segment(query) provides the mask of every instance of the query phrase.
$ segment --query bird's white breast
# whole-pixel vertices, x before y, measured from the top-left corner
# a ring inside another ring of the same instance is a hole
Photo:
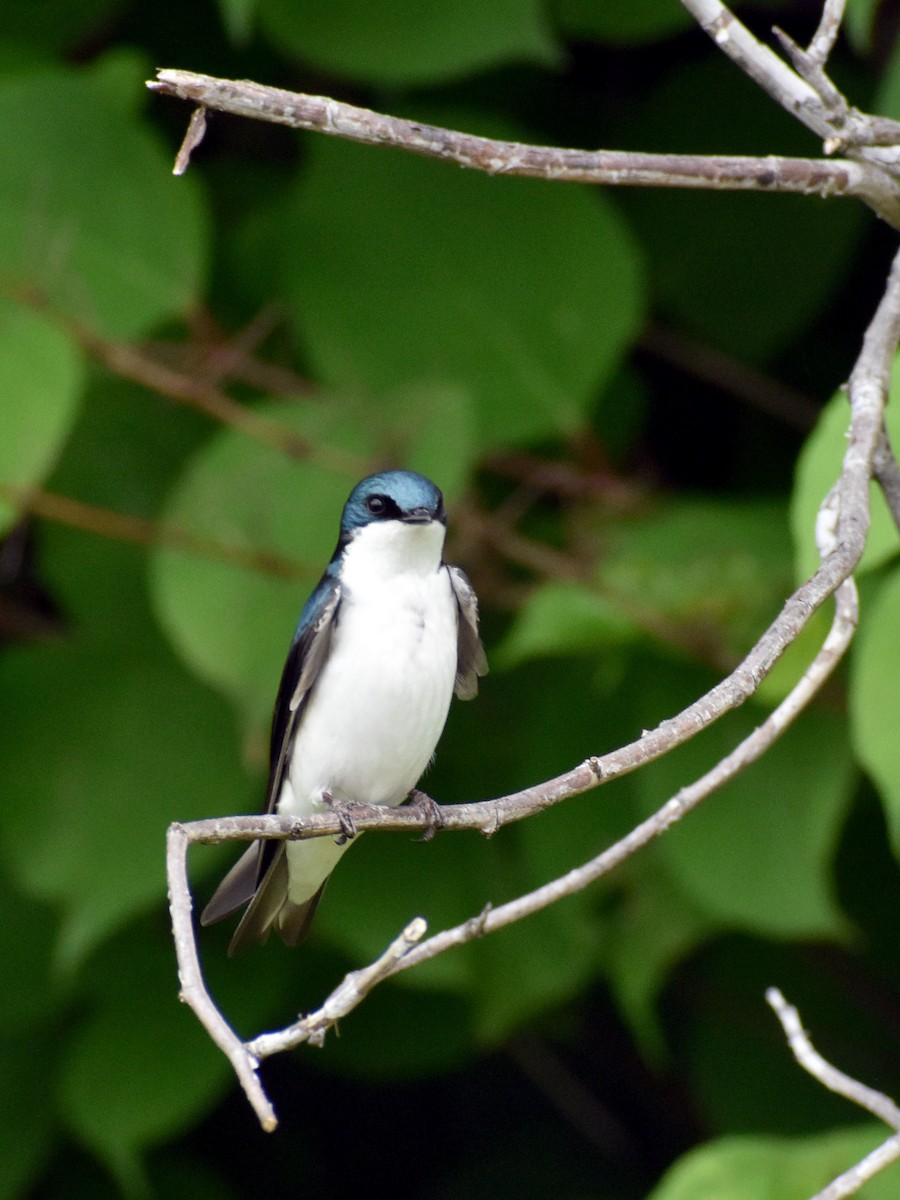
[[[329,656],[312,691],[295,739],[288,775],[278,806],[279,811],[300,814],[321,810],[324,792],[343,802],[395,805],[403,801],[428,765],[445,723],[453,691],[457,659],[457,607],[448,572],[440,563],[444,529],[438,524],[423,526],[392,522],[365,527],[347,547],[341,571],[341,602]],[[312,893],[334,865],[342,850],[330,838],[288,844],[292,900]]]

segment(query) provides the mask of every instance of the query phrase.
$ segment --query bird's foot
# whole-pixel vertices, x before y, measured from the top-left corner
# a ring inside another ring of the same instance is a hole
[[[340,822],[341,832],[336,838],[337,845],[342,846],[357,836],[358,830],[354,819],[350,811],[354,806],[333,796],[329,791],[323,791],[322,800],[331,810]]]
[[[424,815],[426,822],[423,828],[421,841],[430,841],[444,825],[440,807],[434,799],[417,789],[413,789],[408,798],[409,805],[419,810]]]

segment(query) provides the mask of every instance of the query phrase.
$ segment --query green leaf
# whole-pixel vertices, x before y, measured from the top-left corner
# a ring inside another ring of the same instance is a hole
[[[30,1185],[51,1150],[56,1116],[52,1099],[58,1067],[58,1038],[52,1028],[13,1033],[0,1032],[0,1061],[2,1065],[3,1086],[0,1090],[0,1200],[16,1200],[32,1191]],[[16,978],[9,969],[10,964],[4,963],[8,979]]]
[[[657,510],[597,531],[605,542],[597,575],[598,585],[606,599],[619,610],[622,618],[687,646],[723,658],[741,657],[778,611],[790,582],[789,548],[782,504],[768,501],[673,497]]]
[[[900,43],[895,39],[893,51],[881,75],[881,79],[873,103],[873,111],[895,120],[900,119]],[[863,0],[854,7],[850,6],[847,16],[848,33],[858,45],[864,44],[864,52],[870,49],[867,44],[871,38],[871,26],[877,5],[875,0]],[[869,10],[865,14],[865,24],[859,19],[866,4]]]
[[[728,926],[780,938],[844,936],[847,927],[834,902],[829,868],[850,795],[853,774],[844,722],[825,712],[808,711],[763,755],[658,842],[659,852],[681,891],[709,918]],[[760,723],[760,709],[750,705],[715,725],[683,748],[638,773],[634,784],[647,815],[682,787],[699,777]]]
[[[3,0],[0,10],[0,38],[21,39],[63,50],[89,39],[124,6],[125,0],[80,0],[76,5],[69,0],[40,0],[39,4],[31,0]]]
[[[459,77],[506,63],[553,62],[558,54],[544,21],[542,5],[534,0],[382,0],[377,5],[361,0],[262,0],[260,15],[264,31],[278,48],[330,71],[383,85],[428,84]]]
[[[446,499],[452,502],[466,489],[479,456],[474,398],[466,387],[422,381],[384,397],[381,405],[384,424],[380,439],[384,445],[392,447],[391,458],[415,463],[418,471],[438,481]],[[377,423],[369,418],[370,426]]]
[[[270,447],[225,429],[196,454],[171,494],[163,520],[195,536],[251,552],[278,554],[297,564],[297,577],[291,580],[170,549],[158,548],[151,561],[151,583],[157,616],[178,652],[195,672],[226,694],[258,729],[267,727],[283,661],[302,605],[323,571],[337,539],[341,509],[354,481],[314,462],[297,463]],[[371,449],[362,408],[335,400],[299,405],[282,403],[259,410],[292,431],[362,457]]]
[[[861,56],[867,54],[871,48],[874,20],[879,7],[879,0],[848,0],[843,29],[857,54]],[[896,117],[900,110],[887,108],[879,97],[872,106],[872,111],[882,115]],[[890,77],[891,71],[885,73],[885,79]]]
[[[143,929],[140,938],[116,940],[93,964],[102,982],[96,1006],[69,1042],[61,1064],[60,1107],[69,1128],[107,1163],[129,1194],[141,1189],[144,1174],[139,1152],[197,1120],[226,1091],[232,1075],[228,1061],[187,1007],[178,1002],[174,957],[168,936],[151,936]],[[128,1080],[127,1097],[123,1097],[122,1080]]]
[[[552,10],[556,19],[565,31],[578,37],[616,44],[634,44],[664,38],[692,25],[692,17],[683,7],[668,0],[628,0],[624,3],[599,3],[595,0],[554,0]]]
[[[132,339],[167,317],[183,314],[195,300],[204,267],[206,238],[204,216],[196,183],[172,178],[170,156],[136,119],[132,112],[145,75],[144,64],[120,55],[105,59],[89,69],[36,70],[0,80],[0,125],[13,133],[0,142],[0,267],[7,284],[38,292],[54,310],[104,336]]]
[[[218,0],[218,5],[222,21],[230,39],[235,45],[244,45],[249,39],[252,31],[254,20],[259,4],[259,0]]]
[[[0,296],[0,396],[0,483],[25,488],[41,484],[61,452],[76,416],[83,379],[81,354],[66,336],[42,317]],[[0,533],[16,520],[16,510],[0,496]]]
[[[608,940],[607,973],[623,1017],[629,1024],[646,1056],[652,1061],[660,1062],[665,1057],[665,1040],[656,1006],[659,994],[678,963],[710,938],[720,927],[690,899],[667,873],[651,861],[643,860],[626,871],[626,891],[608,922]],[[621,884],[623,876],[619,873],[616,880]]]
[[[688,1152],[670,1170],[647,1200],[807,1200],[887,1139],[883,1127],[872,1124],[833,1130],[810,1137],[790,1139],[781,1137],[737,1136],[722,1138]],[[900,1183],[900,1168],[894,1163],[857,1193],[864,1200],[892,1200]]]
[[[852,661],[850,684],[851,737],[858,760],[876,783],[882,800],[895,855],[900,857],[900,742],[896,735],[896,682],[900,675],[900,570],[894,569],[887,576],[871,600],[857,636]]]
[[[227,1177],[219,1159],[213,1155],[209,1162],[177,1149],[173,1155],[170,1151],[165,1157],[156,1154],[148,1167],[152,1194],[170,1200],[241,1200],[234,1181]]]
[[[15,915],[15,919],[0,921],[0,961],[8,978],[16,981],[15,987],[0,989],[0,1028],[8,1032],[29,1028],[53,1015],[62,1004],[64,992],[53,962],[53,952],[57,934],[56,915],[49,906],[29,902],[13,888],[5,870],[0,874],[0,910]]]
[[[574,655],[600,651],[632,641],[641,632],[617,606],[597,590],[581,584],[551,581],[537,588],[519,611],[509,632],[501,645],[492,655],[492,665],[505,670],[533,658],[560,655]]]
[[[390,1081],[432,1076],[457,1069],[464,1064],[473,1049],[469,1009],[460,997],[427,990],[412,990],[393,985],[376,990],[342,1022],[340,1036],[327,1043],[327,1067],[369,1080]]]
[[[123,515],[154,520],[186,454],[210,433],[208,420],[146,391],[112,376],[95,374],[91,380],[63,457],[47,484],[49,490]],[[140,649],[159,642],[159,633],[152,616],[146,582],[146,548],[49,522],[40,528],[40,572],[67,627],[89,632],[92,641]]]
[[[295,236],[277,241],[291,311],[297,314],[303,348],[326,385],[346,392],[379,395],[426,381],[468,390],[475,402],[480,447],[578,429],[599,390],[610,379],[639,327],[644,303],[640,264],[627,227],[607,196],[579,188],[553,188],[531,180],[495,179],[406,156],[390,156],[329,138],[310,143],[311,160],[277,227],[295,230]]]
[[[808,579],[818,567],[819,558],[815,542],[815,525],[819,508],[840,475],[850,423],[850,413],[846,395],[839,391],[829,401],[803,447],[798,460],[791,502],[791,525],[795,546],[797,581]],[[862,560],[856,570],[857,575],[882,565],[900,550],[897,528],[877,484],[870,485],[871,523]],[[889,435],[894,444],[900,444],[900,356],[892,364],[890,392],[895,401],[885,409],[885,420]]]
[[[0,765],[7,801],[0,811],[0,833],[8,874],[28,896],[59,905],[64,910],[57,957],[66,967],[78,962],[92,946],[136,913],[161,900],[164,893],[164,840],[166,827],[174,819],[240,811],[247,806],[244,778],[236,756],[234,726],[223,703],[157,653],[152,660],[75,644],[50,644],[7,654],[0,664],[0,723],[5,731],[0,747]],[[41,805],[52,815],[36,836],[34,822]],[[47,736],[49,714],[56,714],[52,737]]]
[[[493,1045],[501,1043],[516,1032],[524,1029],[543,1013],[571,1002],[595,980],[605,949],[598,920],[588,921],[584,897],[543,908],[525,921],[515,923],[485,939],[471,944],[475,966],[474,997],[477,1003],[477,1033],[484,1044]]]
[[[709,193],[663,189],[626,189],[621,202],[633,220],[648,255],[656,302],[664,319],[745,362],[764,362],[787,346],[815,320],[849,268],[866,220],[861,210],[851,205],[811,204],[807,196]],[[736,75],[734,65],[719,53],[699,63],[682,58],[634,115],[620,136],[647,151],[713,154],[809,154],[812,148],[807,134],[749,81]],[[703,97],[715,97],[714,105],[700,102]]]
[[[484,880],[490,876],[491,849],[481,840],[464,835],[434,839],[426,843],[397,834],[368,834],[350,849],[333,876],[316,918],[315,936],[338,948],[354,966],[373,960],[417,914],[427,919],[431,933],[460,922],[477,912],[486,899],[483,895]],[[472,957],[465,951],[443,955],[417,969],[398,975],[398,985],[466,995],[472,983]]]

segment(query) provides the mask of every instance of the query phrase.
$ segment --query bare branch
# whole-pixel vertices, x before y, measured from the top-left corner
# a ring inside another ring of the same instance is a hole
[[[812,40],[808,48],[808,54],[811,60],[823,68],[838,38],[846,6],[846,0],[825,0],[819,24]]]
[[[891,1098],[851,1077],[829,1063],[814,1047],[802,1024],[797,1009],[788,1003],[778,988],[768,988],[765,998],[778,1017],[787,1038],[789,1047],[799,1065],[826,1088],[873,1114],[894,1130],[900,1131],[900,1109]],[[811,1200],[838,1200],[856,1193],[864,1183],[900,1157],[900,1133],[893,1136],[815,1195]]]
[[[421,916],[413,919],[378,958],[368,966],[349,973],[320,1008],[286,1029],[257,1037],[246,1045],[247,1052],[259,1060],[307,1041],[314,1045],[322,1045],[327,1032],[354,1009],[381,982],[399,969],[399,965],[421,939],[427,930],[427,923]]]
[[[181,146],[178,151],[172,173],[178,177],[186,172],[192,152],[202,141],[206,131],[206,109],[199,105],[192,114]]]
[[[864,1184],[900,1158],[900,1133],[891,1137],[847,1171],[832,1181],[827,1187],[816,1194],[810,1200],[841,1200],[858,1192]]]
[[[114,373],[159,393],[172,401],[197,409],[223,425],[230,427],[297,461],[313,461],[350,477],[356,477],[370,465],[363,457],[341,449],[310,441],[284,425],[235,400],[224,390],[187,372],[175,368],[145,352],[138,346],[105,339],[86,328],[69,324],[68,331],[85,349]]]
[[[629,832],[625,837],[592,860],[533,892],[484,913],[475,924],[469,921],[433,936],[410,952],[395,968],[402,971],[447,950],[525,918],[566,896],[576,894],[606,875],[663,833],[763,754],[800,714],[834,669],[849,645],[856,627],[857,611],[856,588],[849,579],[838,589],[835,619],[826,641],[794,689],[760,726],[712,769],[692,784],[682,789],[654,814]]]
[[[156,80],[146,83],[150,89],[236,115],[324,133],[367,144],[393,147],[495,175],[518,175],[555,181],[624,186],[644,186],[788,192],[826,196],[856,196],[874,204],[885,185],[863,164],[842,160],[803,159],[773,156],[761,157],[685,155],[545,147],[497,140],[385,115],[328,98],[286,91],[246,81],[226,80],[174,69],[160,69]]]
[[[900,227],[900,203],[895,182],[900,166],[900,127],[884,118],[871,117],[850,106],[822,69],[821,48],[826,45],[830,33],[823,34],[816,55],[803,51],[780,31],[775,31],[792,58],[794,70],[754,37],[750,32],[720,0],[680,0],[684,6],[721,49],[772,98],[822,139],[828,154],[844,147],[850,158],[866,168],[867,203],[884,219],[895,227]],[[823,22],[827,31],[831,29],[830,19],[823,13]]]
[[[900,1131],[900,1108],[889,1097],[863,1084],[835,1068],[816,1051],[802,1025],[797,1009],[786,1001],[779,989],[771,988],[766,991],[766,999],[777,1015],[786,1035],[789,1045],[799,1065],[829,1090],[842,1096],[873,1114],[893,1129]]]
[[[204,984],[192,924],[192,898],[187,882],[186,858],[189,839],[183,826],[173,823],[167,832],[167,875],[171,918],[177,958],[180,986],[180,999],[189,1005],[201,1021],[214,1042],[227,1056],[264,1130],[270,1132],[277,1127],[277,1119],[273,1109],[260,1084],[256,1070],[257,1064],[211,1000]]]
[[[873,461],[874,475],[881,489],[896,526],[900,531],[900,470],[891,446],[887,430],[883,429]]]
[[[295,560],[288,559],[274,552],[197,536],[180,527],[122,513],[37,488],[17,487],[0,481],[0,497],[24,516],[35,516],[106,538],[142,545],[163,546],[215,562],[220,562],[283,580],[295,580],[304,576],[314,578],[314,571]]]
[[[803,80],[769,48],[761,43],[751,33],[720,0],[681,0],[683,5],[715,43],[726,54],[778,104],[823,137],[828,136],[829,130],[822,116],[820,99],[813,88]]]

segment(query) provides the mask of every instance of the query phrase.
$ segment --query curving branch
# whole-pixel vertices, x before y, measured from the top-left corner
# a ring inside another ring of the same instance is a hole
[[[891,1098],[853,1078],[832,1065],[816,1050],[803,1026],[797,1009],[786,1001],[778,988],[768,988],[765,998],[780,1021],[790,1048],[798,1064],[827,1089],[845,1098],[876,1116],[896,1132],[881,1145],[815,1195],[811,1200],[838,1200],[854,1194],[870,1179],[900,1157],[900,1108]]]
[[[786,1001],[779,989],[771,988],[766,991],[766,999],[777,1015],[787,1038],[789,1046],[799,1065],[829,1090],[849,1100],[873,1114],[900,1133],[900,1108],[889,1097],[859,1082],[830,1064],[816,1051],[803,1027],[797,1009]]]

